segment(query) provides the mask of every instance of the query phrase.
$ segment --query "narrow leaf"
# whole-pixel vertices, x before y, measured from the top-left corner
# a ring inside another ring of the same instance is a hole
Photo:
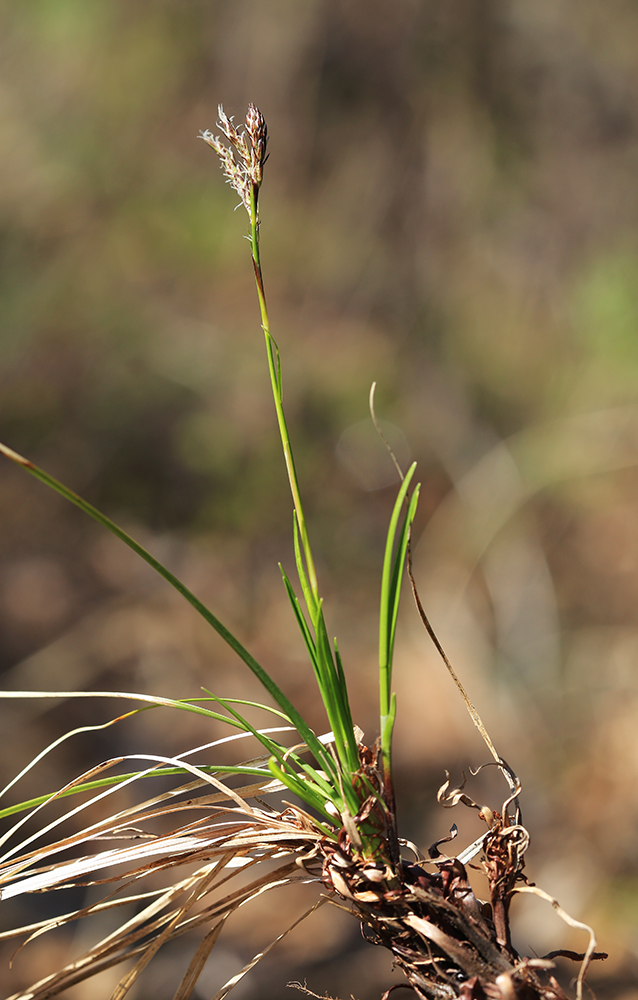
[[[182,595],[215,630],[233,651],[240,657],[298,729],[303,738],[312,741],[314,735],[293,705],[266,671],[253,657],[230,631],[182,582],[135,540],[105,515],[85,500],[44,471],[6,446],[0,443],[0,452],[19,465],[78,507],[110,531],[133,550]]]

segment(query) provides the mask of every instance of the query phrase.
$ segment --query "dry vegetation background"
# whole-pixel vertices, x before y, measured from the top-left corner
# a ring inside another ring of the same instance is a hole
[[[249,100],[264,110],[272,137],[262,205],[262,248],[273,330],[282,350],[287,406],[329,617],[349,670],[357,721],[375,736],[375,621],[383,540],[394,493],[388,461],[366,426],[368,386],[378,380],[377,407],[404,458],[417,458],[424,491],[415,531],[415,571],[433,622],[501,751],[523,778],[525,819],[533,837],[527,872],[576,916],[594,924],[610,960],[592,974],[600,998],[638,998],[638,142],[638,6],[629,0],[178,0],[5,0],[0,8],[0,437],[104,509],[168,563],[249,646],[317,725],[323,725],[275,564],[291,564],[291,510],[276,432],[244,227],[212,153],[195,135],[214,126],[218,100],[240,119]],[[246,671],[178,596],[85,516],[4,461],[0,470],[0,665],[4,687],[124,689],[187,697],[206,685],[222,695],[258,695]],[[472,818],[443,812],[434,801],[446,767],[455,774],[487,756],[405,595],[396,668],[399,714],[396,750],[402,832],[424,848],[457,820],[468,838],[481,832]],[[316,992],[369,1000],[395,981],[386,956],[361,943],[355,923],[326,908],[290,936],[242,986],[236,998],[292,996],[284,984],[304,978]],[[138,750],[177,752],[212,737],[191,721],[151,712],[97,740],[67,744],[23,785],[23,793],[49,790],[96,758]],[[85,703],[0,705],[2,781],[62,730],[112,715],[112,705]],[[303,907],[311,888],[266,897],[234,925],[197,994],[203,999]],[[72,938],[38,942],[0,972],[3,996],[56,963],[85,938],[81,927]],[[583,947],[539,900],[518,905],[521,948]],[[179,946],[156,960],[134,1000],[167,996],[189,954]],[[497,805],[504,788],[489,770],[472,784],[472,793]],[[41,897],[1,919],[34,919],[54,904]],[[74,990],[74,1000],[109,995],[106,981]]]

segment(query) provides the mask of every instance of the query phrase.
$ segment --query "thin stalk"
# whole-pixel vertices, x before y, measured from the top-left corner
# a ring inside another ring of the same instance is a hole
[[[257,204],[258,190],[254,182],[250,187],[250,236],[252,255],[262,326],[265,337],[267,358],[273,396],[285,463],[304,555],[312,599],[309,609],[315,626],[320,607],[320,602],[317,577],[303,510],[294,460],[283,407],[283,396],[279,353],[277,345],[270,332],[269,322],[260,257],[259,236],[259,222]]]

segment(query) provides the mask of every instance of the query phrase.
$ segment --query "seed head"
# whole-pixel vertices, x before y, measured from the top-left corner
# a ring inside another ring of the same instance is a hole
[[[207,130],[200,133],[200,137],[210,145],[219,156],[224,174],[233,189],[239,194],[243,204],[250,215],[251,211],[251,193],[256,206],[263,175],[263,167],[266,160],[267,128],[264,117],[255,105],[249,104],[243,132],[238,131],[233,122],[225,113],[221,104],[218,108],[218,126],[227,140],[227,144]]]
[[[259,109],[254,104],[249,104],[246,119],[246,128],[252,144],[252,165],[254,182],[260,187],[262,179],[263,166],[267,157],[266,150],[268,137],[265,119]]]

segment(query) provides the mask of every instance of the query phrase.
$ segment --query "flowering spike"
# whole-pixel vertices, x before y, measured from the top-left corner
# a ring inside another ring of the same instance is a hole
[[[219,137],[207,130],[200,133],[200,137],[212,147],[220,158],[222,169],[228,182],[239,195],[244,206],[250,215],[251,211],[251,193],[256,203],[263,176],[263,166],[266,160],[267,128],[263,115],[255,105],[249,103],[245,124],[245,131],[239,132],[233,123],[233,118],[226,115],[221,104],[218,108],[218,126],[230,145],[224,144]]]
[[[264,164],[266,159],[266,148],[268,139],[266,122],[260,110],[254,104],[249,104],[246,119],[246,129],[251,141],[253,150],[252,165],[252,180],[258,189],[261,184]]]

